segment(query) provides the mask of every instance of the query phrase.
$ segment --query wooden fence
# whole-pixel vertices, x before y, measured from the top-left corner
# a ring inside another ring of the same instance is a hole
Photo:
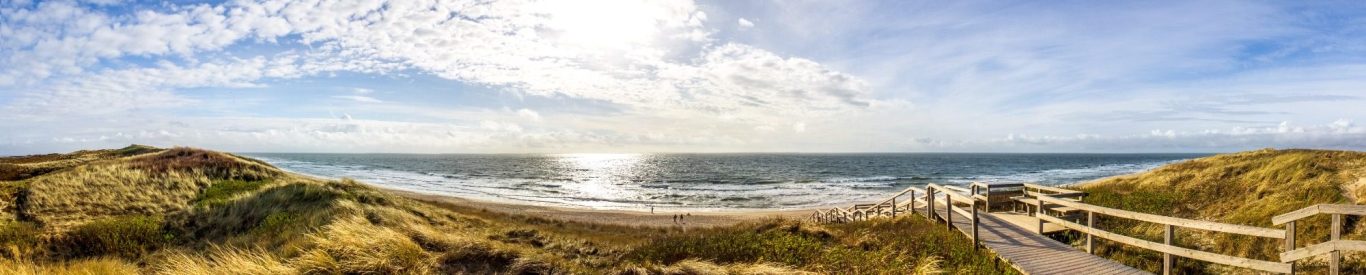
[[[1348,240],[1342,240],[1341,235],[1343,215],[1366,216],[1366,206],[1356,205],[1319,204],[1276,216],[1272,218],[1273,225],[1285,225],[1285,252],[1280,254],[1280,260],[1285,263],[1292,264],[1296,261],[1316,256],[1327,254],[1329,262],[1330,274],[1338,274],[1340,271],[1341,251],[1366,251],[1366,241]],[[1329,241],[1296,249],[1295,235],[1297,221],[1306,218],[1321,214],[1331,215],[1330,237]]]
[[[1338,273],[1342,251],[1366,251],[1366,241],[1340,240],[1343,215],[1366,216],[1366,206],[1325,204],[1308,207],[1272,218],[1273,225],[1285,225],[1284,230],[1171,217],[1097,206],[1080,202],[1087,194],[1079,191],[1027,183],[997,184],[973,183],[967,188],[930,183],[923,188],[910,187],[881,202],[815,211],[813,220],[824,222],[844,222],[869,219],[875,217],[894,217],[900,213],[915,211],[922,205],[926,217],[945,219],[951,230],[953,215],[939,216],[934,209],[936,205],[943,205],[946,210],[967,217],[972,224],[971,238],[978,245],[979,208],[990,212],[993,203],[1002,203],[1002,194],[1010,194],[1010,202],[1033,207],[1027,211],[1038,219],[1038,232],[1042,234],[1045,221],[1086,235],[1085,250],[1094,254],[1093,238],[1100,238],[1156,252],[1163,253],[1163,274],[1171,274],[1177,257],[1273,273],[1295,273],[1294,262],[1315,256],[1328,255],[1332,274]],[[1279,261],[1259,260],[1204,251],[1173,245],[1176,227],[1222,233],[1285,240],[1284,252],[1279,255]],[[1094,228],[1095,215],[1101,215],[1164,225],[1163,242],[1155,242]],[[1319,214],[1332,214],[1331,241],[1296,249],[1294,234],[1296,221]],[[1084,223],[1052,215],[1077,212],[1085,213]]]

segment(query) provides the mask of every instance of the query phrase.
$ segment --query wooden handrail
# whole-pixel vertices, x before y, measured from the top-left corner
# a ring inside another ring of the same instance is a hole
[[[1298,249],[1281,253],[1280,260],[1285,263],[1288,263],[1307,258],[1320,255],[1334,251],[1366,251],[1366,241],[1346,240],[1335,240],[1321,243]]]
[[[1251,259],[1225,255],[1186,248],[1139,239],[1090,227],[1047,215],[1040,215],[1041,219],[1081,232],[1121,243],[1159,252],[1166,253],[1182,257],[1238,267],[1248,268],[1262,271],[1282,273],[1289,273],[1293,270],[1291,264]]]
[[[1076,190],[1065,189],[1056,187],[1041,185],[1030,183],[1024,183],[1023,186],[1027,188],[1031,188],[1043,191],[1047,191],[1056,193],[1061,194],[1065,194],[1080,193],[1085,194],[1085,192]]]
[[[990,183],[978,182],[974,182],[969,186],[975,186],[983,188],[1005,188],[1022,187],[1026,185],[1025,183],[996,183],[994,184]]]
[[[1068,198],[1083,197],[1088,194],[1081,192],[1068,193],[1046,194],[1038,192],[1024,191],[1024,195],[1031,197],[1047,196],[1057,198]]]
[[[936,185],[940,187],[941,188],[955,191],[963,193],[968,193],[969,189],[957,186],[949,185],[930,184],[932,185]]]
[[[937,193],[942,193],[949,194],[949,196],[957,202],[971,204],[974,199],[970,196],[961,192],[965,192],[967,191],[960,188],[955,189],[948,186],[931,183],[932,184],[927,185],[927,188],[933,188],[937,190],[936,194]]]
[[[1286,225],[1285,230],[1171,217],[1111,208],[1083,203],[1076,199],[1086,196],[1085,192],[1029,183],[995,184],[975,182],[968,185],[971,190],[962,187],[930,183],[923,188],[909,187],[878,203],[852,205],[845,208],[836,207],[828,210],[817,210],[812,218],[821,221],[847,221],[887,215],[882,207],[892,207],[892,216],[901,209],[911,213],[944,218],[950,229],[954,227],[952,221],[954,213],[966,218],[974,225],[970,234],[977,243],[978,203],[989,202],[990,196],[979,193],[991,194],[991,188],[1007,188],[1024,187],[1023,194],[1036,199],[1030,201],[1036,208],[1041,233],[1043,222],[1050,222],[1087,235],[1087,251],[1092,253],[1091,238],[1098,237],[1164,254],[1164,273],[1173,269],[1173,256],[1268,272],[1293,273],[1295,261],[1330,253],[1330,267],[1335,275],[1339,265],[1341,251],[1366,251],[1366,241],[1340,240],[1342,215],[1366,216],[1366,205],[1318,204],[1273,217],[1272,225]],[[1279,262],[1244,258],[1176,246],[1172,242],[1175,227],[1285,240],[1286,248],[1279,256]],[[1164,242],[1150,241],[1101,230],[1091,226],[1095,214],[1110,216],[1164,225]],[[1295,221],[1320,214],[1333,214],[1332,237],[1330,241],[1295,249],[1294,237]],[[1045,214],[1041,211],[1049,205],[1063,206],[1086,212],[1086,225]],[[930,212],[937,205],[945,206],[950,215],[944,216]],[[901,201],[896,199],[910,192],[922,193]],[[958,203],[973,205],[971,213],[956,205]],[[917,205],[923,205],[925,212],[917,212]]]
[[[1335,275],[1339,273],[1343,251],[1366,251],[1366,241],[1341,240],[1343,215],[1366,216],[1366,206],[1360,205],[1330,204],[1318,204],[1276,216],[1272,218],[1273,224],[1285,224],[1286,235],[1291,238],[1286,241],[1286,251],[1280,254],[1282,262],[1290,263],[1305,258],[1328,254],[1329,269],[1330,273]],[[1293,238],[1298,220],[1320,214],[1328,214],[1332,216],[1330,230],[1330,237],[1329,241],[1308,246],[1304,248],[1294,249],[1296,245]]]
[[[1188,219],[1163,216],[1104,207],[1047,196],[1038,196],[1039,200],[1045,202],[1111,216],[1167,225],[1212,231],[1279,239],[1284,238],[1284,231],[1275,229],[1257,227]]]
[[[1318,204],[1287,213],[1276,216],[1272,218],[1272,225],[1278,225],[1316,215],[1321,214],[1338,214],[1349,215],[1366,216],[1366,205],[1323,204]]]

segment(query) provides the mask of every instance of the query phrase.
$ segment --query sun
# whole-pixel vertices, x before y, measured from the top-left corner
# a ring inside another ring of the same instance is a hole
[[[660,8],[643,1],[619,0],[608,0],[606,1],[551,1],[543,8],[549,15],[548,27],[556,30],[559,41],[566,44],[595,49],[622,49],[651,44],[660,31],[662,15],[666,15]]]

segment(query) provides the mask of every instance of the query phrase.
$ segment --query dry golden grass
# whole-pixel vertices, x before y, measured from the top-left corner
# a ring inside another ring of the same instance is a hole
[[[284,174],[275,168],[250,162],[227,154],[186,148],[176,148],[117,161],[106,161],[87,164],[32,179],[27,181],[28,195],[22,203],[22,215],[59,231],[98,218],[123,215],[159,215],[186,209],[190,201],[216,181],[229,180],[267,180]]]
[[[105,259],[83,259],[64,262],[48,263],[36,263],[28,261],[0,260],[0,274],[25,275],[95,275],[118,274],[139,274],[138,266],[121,260],[103,258]]]
[[[298,267],[306,273],[349,274],[413,274],[428,273],[434,265],[434,258],[407,236],[389,228],[376,226],[360,217],[355,217],[325,226],[322,232],[308,236],[315,247],[297,259]]]
[[[741,275],[772,275],[795,274],[820,274],[767,264],[742,264],[720,265],[707,261],[695,259],[688,259],[669,265],[660,265],[650,264],[622,267],[615,274],[622,275],[726,275],[732,274]]]
[[[1271,227],[1271,217],[1315,204],[1328,203],[1360,204],[1366,201],[1366,185],[1366,153],[1358,152],[1314,150],[1277,150],[1265,149],[1196,159],[1165,166],[1140,174],[1110,178],[1082,185],[1078,188],[1091,193],[1085,200],[1093,204],[1142,212],[1187,218],[1264,227]],[[1280,240],[1192,230],[1178,230],[1178,244],[1224,254],[1274,261],[1282,246]],[[1130,248],[1107,245],[1098,250],[1129,265],[1144,267],[1151,271],[1160,268],[1160,255]],[[1161,240],[1162,227],[1153,224],[1114,219],[1101,219],[1101,228],[1151,240]],[[1301,245],[1326,241],[1329,224],[1326,217],[1315,217],[1299,223],[1297,237]],[[1236,271],[1194,261],[1179,261],[1183,272],[1207,272]],[[1364,229],[1355,225],[1356,218],[1349,218],[1346,229],[1347,238],[1362,239]]]
[[[286,264],[272,253],[259,249],[242,249],[213,247],[207,253],[199,254],[184,251],[172,252],[164,256],[150,267],[150,273],[170,275],[216,275],[223,274],[246,275],[300,274],[296,269]]]
[[[0,261],[0,274],[342,274],[716,274],[898,273],[909,269],[988,273],[1010,272],[990,265],[991,255],[971,253],[970,244],[959,235],[922,219],[866,222],[828,227],[801,222],[776,220],[725,228],[685,232],[677,228],[644,228],[559,221],[524,215],[509,215],[450,205],[429,204],[390,194],[350,180],[328,181],[287,174],[263,162],[229,154],[188,148],[160,149],[135,146],[122,149],[0,159],[0,163],[49,166],[53,171],[15,181],[0,182],[0,197],[10,219],[0,219],[0,254],[11,260]]]

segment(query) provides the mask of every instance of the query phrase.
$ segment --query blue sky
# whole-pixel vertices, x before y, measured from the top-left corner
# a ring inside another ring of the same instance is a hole
[[[1355,2],[1149,1],[1129,3],[1085,1],[538,1],[199,1],[9,1],[0,7],[0,154],[25,154],[123,146],[127,144],[182,145],[234,151],[475,153],[608,152],[1215,152],[1272,147],[1366,149],[1366,33],[1366,4]]]

